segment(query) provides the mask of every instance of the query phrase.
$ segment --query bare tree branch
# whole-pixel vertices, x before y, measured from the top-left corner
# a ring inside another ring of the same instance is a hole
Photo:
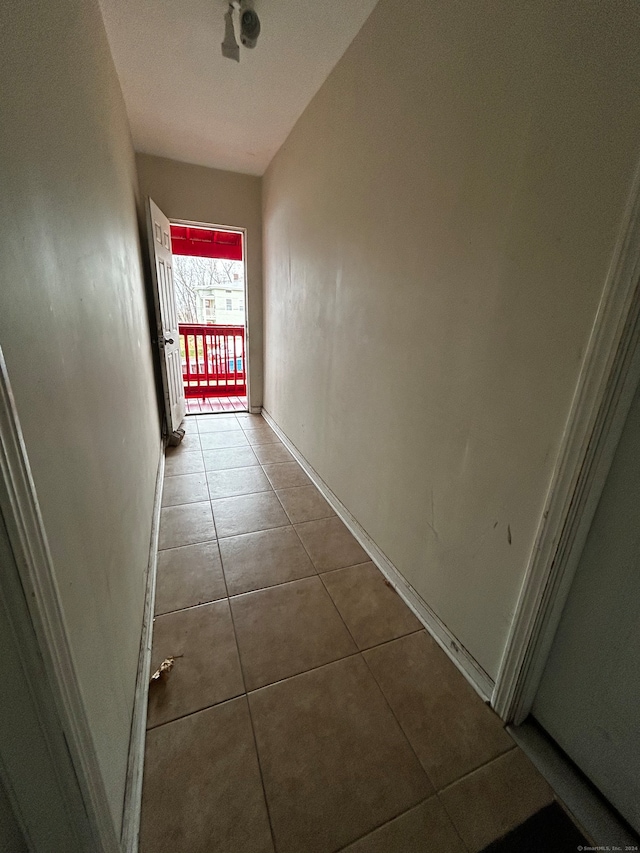
[[[198,292],[219,288],[230,289],[234,283],[234,276],[237,270],[237,261],[232,261],[175,255],[173,261],[173,266],[176,300],[179,323],[195,324],[203,321],[198,315]],[[214,323],[215,321],[215,300],[213,300],[214,308]]]

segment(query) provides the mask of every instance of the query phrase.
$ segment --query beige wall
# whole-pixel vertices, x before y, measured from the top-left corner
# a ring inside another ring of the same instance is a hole
[[[496,676],[625,203],[640,139],[639,11],[636,2],[570,3],[485,0],[474,2],[382,0],[302,117],[266,172],[263,189],[265,244],[265,408],[403,575],[491,676]]]
[[[145,154],[137,154],[136,159],[141,194],[152,198],[168,218],[194,221],[203,223],[245,228],[247,232],[246,258],[247,284],[248,347],[250,378],[250,402],[253,407],[261,407],[263,390],[262,230],[261,195],[261,178],[253,176],[212,169]]]
[[[28,853],[28,848],[13,812],[7,795],[0,781],[0,850],[10,853]]]
[[[33,0],[27,13],[23,4],[4,5],[0,33],[0,187],[0,282],[0,342],[5,354],[49,542],[75,663],[116,827],[120,825],[140,637],[151,522],[160,440],[137,229],[135,164],[124,107],[96,0]]]

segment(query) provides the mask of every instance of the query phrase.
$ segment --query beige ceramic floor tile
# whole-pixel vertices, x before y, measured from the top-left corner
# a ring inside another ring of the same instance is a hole
[[[154,627],[151,671],[155,672],[163,660],[171,656],[175,657],[175,664],[168,676],[152,684],[149,689],[148,728],[161,724],[241,694],[244,688],[228,601],[220,601],[156,617]]]
[[[204,465],[202,453],[199,451],[167,452],[165,459],[165,476],[169,476],[192,473],[196,473],[204,471]]]
[[[475,853],[517,826],[553,800],[553,792],[521,750],[517,747],[465,777],[439,793],[440,798],[456,828],[471,852]]]
[[[330,517],[336,514],[314,485],[308,485],[276,490],[276,493],[292,523],[297,523]]]
[[[147,734],[139,853],[274,853],[246,697],[241,697],[152,730]]]
[[[188,503],[205,501],[209,499],[209,493],[206,476],[204,472],[169,476],[165,477],[163,485],[162,506],[173,506]]]
[[[266,473],[275,489],[285,489],[291,487],[305,486],[310,485],[310,481],[307,475],[298,464],[296,461],[292,462],[269,464],[263,466]]]
[[[234,597],[230,600],[247,690],[252,690],[355,653],[357,649],[319,578],[315,576]]]
[[[259,419],[244,420],[241,425],[244,431],[258,433],[256,432],[274,433],[271,427],[263,418],[259,417]]]
[[[211,501],[213,510],[218,537],[232,536],[287,525],[289,521],[279,501],[274,492],[265,492]]]
[[[186,431],[182,441],[176,446],[167,445],[166,452],[167,457],[174,455],[192,451],[200,451],[201,449],[198,431],[196,426],[194,425],[191,429]]]
[[[249,442],[253,446],[264,446],[272,444],[281,444],[280,440],[276,434],[268,427],[266,429],[250,430],[246,429],[245,434]]]
[[[248,412],[238,412],[234,415],[243,428],[251,429],[256,425],[268,424],[262,416],[261,414],[255,414]]]
[[[203,461],[203,467],[207,472],[212,471],[240,468],[255,466],[259,464],[256,456],[250,446],[241,447],[213,450],[207,450],[202,453]]]
[[[286,582],[315,574],[315,569],[292,526],[287,526],[248,534],[221,539],[220,546],[225,576],[230,596]]]
[[[264,464],[285,462],[289,462],[293,461],[293,457],[285,447],[280,443],[276,444],[270,444],[258,446],[254,446],[253,450],[260,463]]]
[[[247,446],[249,443],[244,432],[239,428],[235,430],[204,432],[200,434],[200,442],[203,451],[208,450]]]
[[[197,416],[197,428],[201,434],[212,432],[237,430],[240,428],[238,420],[235,416],[231,417],[214,415],[205,416]]]
[[[207,471],[207,479],[209,486],[209,494],[211,499],[215,499],[245,494],[267,491],[271,490],[271,484],[260,466],[244,468],[238,468],[219,471]]]
[[[226,597],[226,588],[217,543],[213,541],[166,550],[159,552],[156,585],[155,611],[157,615]]]
[[[431,798],[371,833],[348,847],[344,848],[343,853],[466,853],[466,849],[437,797]]]
[[[162,508],[161,513],[159,544],[161,550],[215,539],[215,531],[210,501],[201,502]]]
[[[481,699],[432,638],[423,631],[365,652],[365,658],[435,787],[439,789],[513,747],[513,742],[504,729],[501,721]]]
[[[338,850],[426,798],[433,789],[359,654],[250,693],[249,698],[270,815],[278,853],[322,853]]]
[[[317,570],[321,572],[363,563],[368,561],[368,556],[339,518],[333,517],[294,525]]]
[[[422,629],[422,625],[372,562],[337,570],[323,574],[323,581],[346,624],[360,649],[365,649]]]

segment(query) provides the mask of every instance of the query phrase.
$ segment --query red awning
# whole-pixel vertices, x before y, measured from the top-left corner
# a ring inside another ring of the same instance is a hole
[[[174,254],[229,260],[242,260],[243,256],[242,249],[242,234],[238,232],[232,232],[178,225],[171,225],[172,250]]]

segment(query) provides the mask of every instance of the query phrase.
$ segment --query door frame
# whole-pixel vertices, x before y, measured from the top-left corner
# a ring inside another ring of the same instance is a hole
[[[247,229],[243,227],[209,223],[198,221],[173,218],[169,218],[170,224],[224,231],[242,234],[244,282],[244,317],[245,339],[245,363],[247,407],[248,412],[253,412],[251,392],[252,387],[251,378],[251,360],[249,350],[250,323],[249,316],[249,296],[247,262]]]
[[[640,160],[636,168],[616,243],[586,350],[531,554],[524,578],[491,701],[493,708],[504,721],[520,724],[530,712],[561,616],[636,388],[640,382]]]
[[[47,776],[47,792],[60,806],[66,832],[77,839],[77,850],[115,853],[120,849],[75,668],[47,539],[4,357],[0,347],[0,513],[5,524],[0,533],[2,549],[10,557],[0,573],[0,601],[19,651],[20,683],[24,685],[30,700],[26,715],[34,720],[29,736],[43,745],[38,754],[39,766]],[[30,849],[44,853],[50,850],[45,816],[31,796],[21,797],[19,791],[24,788],[24,774],[33,774],[33,766],[14,757],[0,744],[0,775],[23,833],[30,842]]]

